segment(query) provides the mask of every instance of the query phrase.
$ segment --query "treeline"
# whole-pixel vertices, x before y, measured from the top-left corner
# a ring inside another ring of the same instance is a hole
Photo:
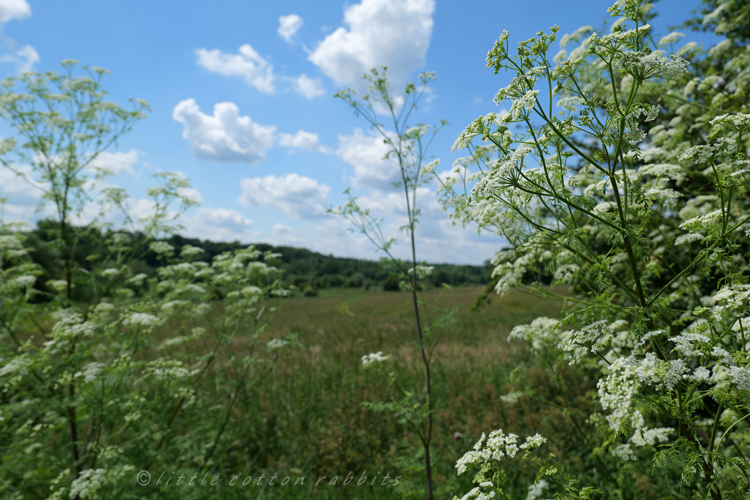
[[[338,257],[318,253],[302,248],[256,243],[255,247],[260,251],[280,254],[270,262],[282,271],[282,279],[285,286],[294,286],[307,295],[315,295],[319,289],[343,287],[390,291],[399,289],[398,279],[394,277],[392,264],[377,261]],[[26,233],[26,244],[31,250],[32,257],[46,272],[46,279],[62,279],[63,255],[47,244],[55,239],[60,229],[53,223],[41,220],[35,229]],[[483,266],[443,264],[434,264],[432,273],[424,282],[425,287],[477,285],[487,283],[490,271],[488,262]],[[113,233],[78,227],[76,231],[76,248],[73,258],[79,269],[90,270],[90,263],[106,252],[106,241]],[[249,246],[239,242],[218,242],[174,235],[164,240],[175,248],[175,254],[179,255],[182,248],[188,245],[204,250],[194,259],[210,262],[215,255]],[[149,276],[155,275],[156,269],[164,263],[161,257],[148,249],[148,243],[140,233],[125,233],[130,236],[136,255],[130,265],[134,274],[143,273]]]

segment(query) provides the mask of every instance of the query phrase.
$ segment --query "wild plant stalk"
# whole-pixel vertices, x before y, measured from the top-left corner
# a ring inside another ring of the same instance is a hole
[[[358,116],[362,116],[389,148],[384,158],[398,166],[401,181],[392,183],[395,188],[403,188],[406,210],[407,224],[400,228],[406,232],[409,240],[411,261],[407,266],[391,252],[395,238],[386,239],[381,225],[382,221],[372,217],[369,210],[361,208],[347,188],[348,202],[332,212],[345,217],[358,231],[364,235],[395,264],[410,291],[419,351],[424,373],[425,427],[417,427],[424,452],[425,477],[428,499],[433,500],[433,483],[430,451],[433,428],[432,382],[430,369],[431,353],[428,349],[420,308],[421,300],[418,294],[420,276],[425,274],[426,268],[418,264],[415,235],[420,211],[417,207],[418,188],[426,183],[425,174],[430,173],[438,161],[424,165],[428,149],[438,130],[445,125],[445,120],[438,126],[419,125],[409,128],[408,122],[427,89],[427,84],[435,78],[433,73],[424,73],[419,76],[419,88],[413,83],[406,84],[403,97],[396,98],[391,95],[385,67],[376,67],[363,77],[369,82],[368,93],[358,101],[352,88],[340,91],[334,96],[347,102]],[[394,129],[388,130],[380,121],[379,114],[388,116]],[[424,142],[423,137],[429,133],[429,138]],[[406,417],[412,425],[414,418]],[[399,413],[400,408],[389,407]]]
[[[3,115],[27,142],[17,149],[14,138],[3,140],[2,152],[16,150],[16,159],[30,164],[36,181],[29,179],[2,155],[0,162],[37,187],[44,183],[43,198],[54,203],[59,227],[59,241],[62,248],[66,304],[72,302],[76,240],[70,228],[71,216],[79,215],[83,204],[88,198],[85,173],[99,155],[133,127],[134,122],[145,117],[143,110],[149,107],[144,101],[137,101],[133,110],[127,111],[116,104],[103,101],[105,93],[100,86],[101,77],[107,72],[100,68],[83,68],[89,75],[74,78],[71,71],[78,64],[74,61],[63,61],[67,74],[48,73],[44,76],[33,73],[27,73],[18,78],[9,78],[2,82],[4,93],[0,111]],[[73,466],[79,474],[82,469],[79,449],[78,420],[73,402],[76,397],[75,385],[72,381],[67,384],[67,416],[69,425]],[[19,83],[26,87],[27,94],[16,94],[12,92]],[[77,346],[75,342],[70,345],[68,356],[72,355]]]
[[[220,254],[209,263],[194,258],[203,251],[185,244],[175,258],[175,248],[165,241],[153,241],[179,229],[174,220],[195,203],[184,194],[190,183],[178,173],[155,173],[158,184],[146,191],[153,212],[135,222],[127,214],[127,193],[116,187],[100,189],[99,215],[86,225],[84,214],[97,204],[92,200],[98,180],[111,173],[95,165],[100,154],[142,117],[147,104],[137,100],[131,112],[105,100],[100,81],[105,69],[83,67],[84,76],[73,76],[74,61],[66,61],[66,75],[29,73],[3,81],[0,110],[20,139],[4,139],[0,148],[0,163],[42,190],[42,201],[54,204],[49,249],[59,250],[61,279],[40,280],[47,273],[23,244],[25,236],[3,222],[0,226],[0,377],[3,411],[0,428],[4,454],[0,466],[0,491],[13,490],[19,498],[52,490],[52,498],[101,498],[105,493],[114,499],[143,493],[140,485],[131,479],[136,465],[188,464],[199,455],[201,470],[217,466],[214,457],[225,439],[236,400],[254,372],[255,348],[267,324],[266,297],[285,293],[275,279],[275,268],[258,260],[276,257],[250,248]],[[154,277],[133,271],[133,261],[142,254],[144,244],[161,262]],[[76,248],[88,231],[101,245],[84,266],[77,263]],[[132,232],[115,230],[101,222],[109,210],[120,209]],[[216,339],[214,351],[195,357],[187,346],[201,341],[209,329]],[[210,322],[207,317],[220,289],[224,294],[222,319]],[[195,412],[196,405],[211,405],[219,399],[226,410],[218,423],[206,406]],[[154,330],[175,318],[179,326],[161,340]],[[44,342],[24,337],[27,319],[36,326]],[[208,369],[221,352],[224,381]],[[231,345],[234,336],[247,334],[249,350]],[[234,388],[233,396],[216,396],[216,385]],[[155,435],[154,446],[142,446],[142,437]],[[47,321],[54,323],[50,329],[41,327]]]
[[[750,366],[744,334],[750,296],[746,255],[749,245],[747,133],[750,127],[746,104],[727,114],[720,94],[707,98],[719,109],[707,110],[699,120],[682,120],[688,103],[674,111],[679,116],[653,125],[667,105],[652,96],[682,93],[686,81],[705,86],[692,75],[683,49],[665,54],[682,35],[674,32],[656,43],[649,35],[648,5],[640,0],[619,0],[608,11],[619,19],[610,33],[600,35],[587,26],[563,38],[563,43],[580,42],[569,56],[564,49],[552,60],[547,55],[559,27],[520,43],[512,55],[506,30],[487,55],[487,67],[516,74],[508,86],[496,93],[495,102],[512,101],[509,113],[482,116],[462,132],[454,147],[470,148],[472,155],[458,162],[480,171],[463,170],[462,180],[476,183],[461,194],[452,189],[461,179],[449,179],[443,184],[444,202],[462,222],[476,222],[505,236],[513,247],[495,257],[498,293],[518,287],[542,296],[550,293],[523,279],[542,265],[554,284],[573,285],[572,305],[563,321],[543,317],[514,329],[509,337],[527,340],[534,352],[571,364],[586,364],[594,368],[604,425],[590,426],[617,468],[633,467],[653,476],[653,470],[681,470],[681,484],[715,500],[738,498],[747,492],[748,465],[742,456],[716,438],[723,426],[725,435],[748,436],[733,422],[746,418],[750,394]],[[476,494],[489,490],[506,499],[505,478],[500,465],[487,463],[481,456],[514,456],[517,437],[497,430],[489,438],[486,455],[468,453],[459,462],[459,474],[472,465],[481,465]],[[582,493],[605,485],[579,486],[543,461],[535,488]],[[542,445],[543,439],[531,439],[528,450]],[[484,473],[497,467],[491,478]]]

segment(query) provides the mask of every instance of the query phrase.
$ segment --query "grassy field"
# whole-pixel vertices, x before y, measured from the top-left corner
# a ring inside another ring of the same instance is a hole
[[[221,436],[208,471],[226,477],[214,491],[155,490],[142,498],[157,498],[169,491],[181,498],[360,499],[425,498],[423,448],[411,426],[388,412],[376,412],[361,403],[401,400],[405,390],[422,394],[423,370],[417,347],[412,306],[409,293],[329,288],[316,297],[290,297],[273,302],[279,307],[262,340],[296,335],[297,342],[274,350],[256,349],[252,379],[238,392],[228,428]],[[592,382],[565,365],[548,365],[531,355],[523,342],[506,340],[513,326],[528,323],[540,316],[559,317],[563,306],[561,300],[542,300],[516,291],[503,298],[491,295],[490,302],[474,312],[470,309],[483,287],[426,291],[423,324],[430,328],[452,309],[451,320],[432,330],[435,342],[431,345],[434,419],[432,450],[435,498],[452,498],[470,491],[473,474],[457,477],[454,464],[482,434],[499,428],[523,437],[540,433],[549,439],[549,450],[570,463],[584,464],[592,452],[578,423],[590,415]],[[192,448],[191,439],[180,440],[179,435],[196,436],[209,447],[222,421],[225,401],[232,392],[231,384],[206,379],[204,388],[218,404],[184,408],[175,421],[171,449],[185,456],[182,463],[199,463],[203,451]],[[524,498],[537,470],[517,461],[505,465],[513,498]],[[290,478],[289,484],[231,487],[226,484],[233,475],[271,478]],[[225,349],[242,357],[249,338],[242,332]],[[361,356],[381,350],[389,360],[364,369]],[[152,347],[177,334],[170,323],[154,332]],[[123,434],[122,444],[146,450],[154,447],[147,441],[132,442]],[[197,341],[190,349],[196,354],[212,351],[209,341]],[[211,369],[231,374],[237,368],[217,361]],[[217,302],[208,324],[221,318],[222,304]],[[143,354],[147,359],[160,353],[153,349]]]
[[[290,471],[318,484],[305,493],[298,489],[285,494],[283,487],[265,492],[267,496],[337,498],[423,498],[422,450],[415,434],[389,413],[378,413],[361,406],[363,401],[385,401],[402,396],[398,388],[421,391],[422,371],[416,347],[411,306],[408,293],[336,289],[323,291],[319,297],[296,297],[282,300],[268,339],[296,332],[300,345],[271,351],[275,362],[253,382],[252,388],[236,410],[233,436],[243,436],[226,445],[227,471],[239,463],[259,474]],[[570,395],[553,383],[554,375],[530,363],[530,370],[515,370],[531,358],[524,344],[506,341],[511,328],[540,316],[558,317],[563,303],[554,299],[546,301],[515,292],[504,298],[493,296],[490,303],[476,312],[468,309],[483,288],[458,288],[445,291],[434,290],[424,293],[428,304],[428,324],[450,307],[458,306],[453,322],[441,331],[433,355],[433,398],[435,410],[435,427],[433,436],[436,498],[448,498],[469,490],[471,477],[456,477],[454,464],[482,433],[501,428],[523,436],[540,432],[552,435],[552,450],[566,450],[570,438],[572,448],[580,448],[570,416],[576,401],[586,390],[569,387]],[[364,472],[368,477],[401,476],[398,486],[345,487],[340,484],[351,471],[358,479]],[[360,357],[379,350],[392,357],[375,369],[363,369]],[[539,392],[532,398],[522,397],[515,401],[500,398],[533,381]],[[526,482],[534,473],[518,469],[518,494],[525,497]],[[337,476],[337,486],[328,484]]]

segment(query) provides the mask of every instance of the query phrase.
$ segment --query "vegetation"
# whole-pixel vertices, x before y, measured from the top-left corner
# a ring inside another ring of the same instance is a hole
[[[293,287],[308,295],[317,295],[317,290],[332,288],[363,288],[367,290],[384,289],[397,292],[400,288],[399,279],[390,275],[392,264],[375,261],[337,257],[317,253],[306,249],[257,243],[254,248],[277,255],[272,262],[281,271],[279,278],[285,287]],[[59,250],[49,245],[55,238],[57,225],[53,222],[42,220],[36,229],[24,233],[24,245],[29,249],[31,258],[45,271],[38,281],[38,287],[44,290],[44,281],[51,279],[60,279],[63,275],[63,264]],[[490,269],[486,266],[443,264],[432,264],[434,271],[424,285],[431,287],[438,287],[444,284],[452,286],[462,286],[487,283]],[[198,261],[209,262],[218,255],[246,248],[246,244],[238,242],[217,242],[184,237],[175,234],[163,239],[179,253],[183,247],[195,247],[203,251],[195,257]],[[91,256],[100,254],[106,247],[106,241],[111,232],[103,231],[99,227],[79,228],[85,236],[78,239],[73,259],[81,269],[92,270]],[[143,273],[150,277],[155,276],[158,268],[162,265],[159,254],[149,249],[145,243],[148,239],[143,232],[136,231],[131,233],[126,232],[140,250],[128,264],[134,274]],[[76,297],[83,298],[86,289],[78,289],[73,292]]]
[[[418,260],[413,237],[419,214],[413,198],[436,164],[423,165],[425,126],[410,127],[390,108],[396,131],[382,129],[369,97],[364,104],[349,93],[340,94],[382,132],[402,173],[412,257],[407,264],[391,258],[392,274],[375,263],[330,258],[299,250],[205,242],[179,238],[178,215],[192,206],[186,178],[159,172],[149,193],[152,214],[136,221],[128,217],[126,192],[100,184],[108,173],[93,167],[96,158],[144,116],[148,104],[134,100],[130,110],[105,100],[103,70],[65,61],[63,73],[29,74],[4,81],[0,110],[18,135],[2,142],[1,162],[42,188],[53,215],[30,233],[13,222],[0,225],[0,488],[4,498],[453,498],[680,498],[745,499],[750,488],[750,283],[750,138],[748,21],[745,3],[734,0],[704,0],[705,12],[684,27],[714,30],[722,42],[704,51],[675,32],[655,41],[648,27],[652,5],[638,0],[620,0],[608,10],[617,20],[599,32],[588,26],[562,38],[563,51],[551,58],[557,27],[511,48],[506,31],[486,56],[488,67],[516,75],[495,101],[511,100],[510,113],[481,116],[460,135],[455,148],[468,150],[450,176],[440,175],[442,201],[454,220],[505,236],[510,246],[495,257],[492,286],[500,295],[488,307],[481,287],[431,287],[445,282]],[[353,198],[338,210],[388,254],[392,243]],[[392,104],[386,78],[375,69],[370,94]],[[482,268],[442,268],[456,282],[470,282]],[[111,212],[121,212],[122,228],[103,223]],[[366,291],[366,279],[379,283],[375,291]],[[411,293],[387,293],[379,286]]]
[[[573,286],[562,320],[541,317],[512,331],[511,337],[526,340],[542,364],[556,370],[565,363],[596,381],[596,405],[576,429],[590,448],[590,461],[582,468],[539,451],[546,438],[534,433],[522,445],[517,436],[497,429],[457,463],[459,474],[477,467],[476,486],[468,496],[511,498],[503,457],[514,458],[517,453],[537,467],[537,478],[528,495],[555,494],[558,498],[635,497],[633,477],[650,477],[650,489],[656,497],[746,498],[750,469],[745,452],[750,433],[747,421],[750,398],[747,327],[750,230],[748,211],[750,113],[746,101],[748,52],[736,23],[748,17],[725,17],[739,8],[734,2],[722,2],[703,19],[728,37],[702,57],[695,42],[677,47],[683,34],[674,32],[655,42],[648,24],[651,5],[637,0],[622,0],[608,10],[617,20],[606,34],[585,26],[560,41],[563,47],[576,44],[570,54],[564,48],[552,59],[550,52],[558,27],[521,43],[512,53],[506,30],[487,55],[487,67],[516,74],[511,83],[496,94],[495,102],[512,101],[509,114],[480,116],[457,139],[456,148],[467,148],[471,155],[458,161],[457,177],[443,182],[444,203],[462,223],[472,222],[506,237],[514,248],[495,257],[496,290],[501,294],[519,288],[541,297],[555,295],[540,285],[521,281],[524,274],[541,270],[553,277],[552,284]],[[455,191],[469,182],[471,190]]]

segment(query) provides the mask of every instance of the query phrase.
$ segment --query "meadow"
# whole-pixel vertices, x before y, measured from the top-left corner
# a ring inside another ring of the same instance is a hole
[[[461,132],[453,147],[468,153],[442,174],[426,152],[434,136],[446,123],[414,126],[412,113],[436,75],[426,71],[400,95],[393,94],[383,65],[371,69],[364,98],[350,88],[336,93],[379,134],[400,175],[406,209],[400,243],[410,242],[409,260],[398,259],[381,220],[348,189],[346,204],[327,210],[373,243],[384,259],[379,263],[329,258],[301,250],[286,257],[268,245],[202,244],[178,238],[180,216],[195,206],[189,181],[179,172],[157,172],[147,193],[149,212],[137,218],[128,213],[125,189],[107,185],[96,193],[90,187],[110,174],[91,163],[144,116],[149,104],[132,99],[129,110],[104,100],[103,69],[64,60],[64,73],[27,73],[5,80],[0,111],[20,137],[2,140],[3,166],[27,165],[53,215],[32,234],[19,222],[0,222],[0,496],[14,500],[267,498],[376,499],[679,499],[746,500],[750,484],[750,114],[746,98],[750,84],[749,15],[744,3],[733,0],[704,0],[700,15],[682,26],[712,31],[725,40],[706,51],[677,31],[655,40],[650,32],[654,5],[640,0],[619,0],[606,11],[618,20],[597,30],[587,25],[558,39],[558,25],[512,47],[504,30],[486,56],[487,67],[516,75],[493,101],[511,103],[509,111],[482,115]],[[447,287],[447,283],[481,283],[482,266],[426,266],[416,243],[422,211],[415,201],[431,176],[438,179],[437,201],[454,223],[494,234],[507,243],[484,268],[493,276],[488,287]],[[79,224],[96,194],[99,214],[93,223]],[[106,217],[119,210],[127,227],[118,227]],[[381,123],[382,110],[393,119],[392,130]]]
[[[247,470],[237,471],[228,466],[226,474],[244,472],[254,476],[305,477],[310,490],[266,486],[251,491],[274,497],[299,498],[309,494],[316,498],[421,498],[424,494],[421,450],[406,426],[391,415],[362,407],[362,401],[383,401],[400,397],[396,387],[418,387],[421,375],[416,346],[412,339],[413,323],[408,294],[357,289],[323,289],[319,297],[292,297],[281,300],[268,332],[268,340],[296,334],[297,344],[291,343],[273,351],[274,363],[250,382],[244,401],[236,407],[232,433],[236,441],[228,444],[228,456],[245,455],[235,463],[244,463]],[[534,429],[545,429],[556,449],[581,448],[573,437],[576,429],[566,415],[564,396],[554,389],[550,373],[538,368],[528,373],[538,383],[539,392],[550,398],[550,404],[534,405],[518,391],[526,385],[515,380],[523,362],[531,360],[527,346],[518,341],[507,341],[510,330],[539,316],[559,316],[562,304],[560,300],[543,300],[518,292],[499,298],[474,311],[468,310],[484,287],[427,290],[424,295],[434,314],[459,304],[451,327],[446,329],[433,351],[436,423],[434,438],[437,468],[435,479],[438,498],[449,498],[467,487],[470,477],[458,482],[453,465],[485,431],[499,427],[522,434]],[[370,477],[400,477],[398,485],[369,484],[344,486],[343,482],[352,471],[356,482],[364,473]],[[363,367],[362,355],[380,351],[391,358],[374,369]],[[523,493],[533,474],[520,474],[514,482]],[[230,495],[235,489],[229,488],[221,495]]]

